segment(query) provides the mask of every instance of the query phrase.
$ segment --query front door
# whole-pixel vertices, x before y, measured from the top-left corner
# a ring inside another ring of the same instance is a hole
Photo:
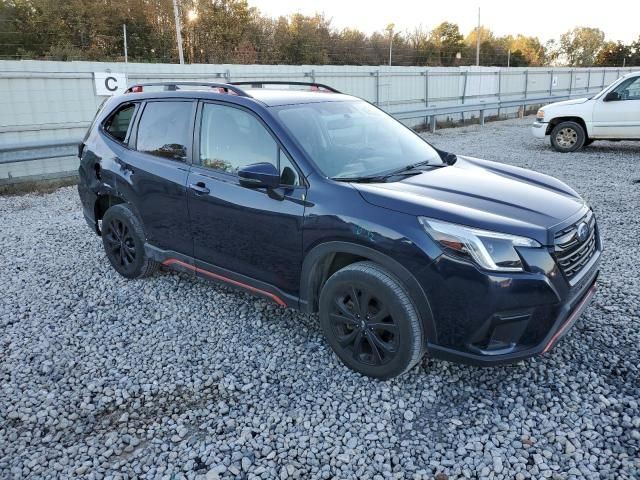
[[[302,226],[304,211],[305,186],[297,169],[261,120],[249,110],[223,103],[202,103],[196,123],[199,127],[199,135],[196,134],[197,156],[188,178],[188,201],[196,264],[202,268],[220,268],[278,288],[297,297],[302,258]],[[280,170],[282,182],[281,188],[271,192],[264,188],[248,188],[240,186],[237,173],[240,167],[259,162],[271,162]]]
[[[593,136],[596,138],[640,139],[640,77],[632,77],[622,82],[612,90],[616,99],[605,101],[604,96],[597,100],[594,107],[593,120]]]

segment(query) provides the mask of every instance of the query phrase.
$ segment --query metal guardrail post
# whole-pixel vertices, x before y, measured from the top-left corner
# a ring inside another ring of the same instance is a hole
[[[425,108],[429,109],[429,71],[427,68],[424,73],[425,81]],[[425,117],[425,124],[428,124],[429,120],[429,117]]]
[[[501,95],[502,79],[502,75],[501,70],[500,68],[497,72],[498,80],[498,90],[497,94],[498,98],[498,102],[501,102]],[[499,108],[498,107],[497,114],[499,120],[501,113],[501,109]]]
[[[588,72],[587,82],[586,91],[588,92],[590,88],[590,86],[591,70],[589,67]]]
[[[231,70],[227,69],[224,74],[226,82],[229,83],[231,80],[231,76],[230,71]]]
[[[602,81],[601,90],[604,89],[605,85],[606,73],[606,69],[603,69],[602,72]]]
[[[570,69],[570,76],[569,93],[569,97],[573,96],[572,95],[573,85],[573,69]]]
[[[479,116],[480,125],[483,126],[485,125],[485,110],[480,110],[480,118]]]
[[[379,106],[380,102],[380,74],[379,70],[377,70],[371,73],[375,78],[375,105]]]
[[[550,77],[549,86],[549,95],[550,97],[553,96],[553,70],[549,70]]]
[[[461,101],[462,104],[465,104],[465,100],[467,87],[468,75],[469,71],[465,71],[464,73],[463,71],[464,80],[462,96]],[[461,112],[461,118],[463,124],[465,119],[464,113],[465,112]]]
[[[436,130],[436,115],[431,115],[430,120],[430,129],[431,133],[434,133]]]
[[[525,103],[522,104],[522,108],[520,118],[524,117],[526,112],[526,103],[528,91],[528,79],[529,71],[528,69],[523,73],[525,73],[524,80],[524,99]]]

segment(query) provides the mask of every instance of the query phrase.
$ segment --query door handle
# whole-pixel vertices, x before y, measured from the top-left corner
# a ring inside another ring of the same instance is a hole
[[[196,182],[198,183],[188,185],[190,186],[188,187],[196,193],[196,194],[203,195],[208,194],[210,193],[210,189],[206,186],[204,182]]]

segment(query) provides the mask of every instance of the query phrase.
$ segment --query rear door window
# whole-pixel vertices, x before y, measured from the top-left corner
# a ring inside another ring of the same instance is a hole
[[[147,102],[138,125],[136,147],[138,151],[147,153],[156,156],[186,163],[190,145],[191,129],[193,113],[193,102],[187,101],[159,101],[157,102]]]
[[[124,143],[127,137],[127,135],[135,109],[135,104],[129,104],[119,108],[119,109],[110,116],[104,124],[104,129],[111,137],[120,142]]]

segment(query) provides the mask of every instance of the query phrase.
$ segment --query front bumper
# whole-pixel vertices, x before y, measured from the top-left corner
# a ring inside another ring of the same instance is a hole
[[[596,279],[587,290],[575,303],[570,303],[563,306],[559,315],[543,340],[531,347],[521,349],[515,348],[509,353],[476,353],[449,348],[431,344],[427,344],[428,353],[435,358],[477,366],[492,366],[512,363],[541,354],[548,352],[570,329],[588,306],[597,290]]]
[[[425,288],[433,314],[437,335],[425,345],[430,356],[454,362],[482,366],[506,364],[548,352],[570,329],[588,306],[596,290],[596,281],[599,273],[600,249],[575,280],[569,283],[546,249],[531,249],[524,253],[524,259],[533,271],[513,274],[495,274],[481,271],[474,266],[442,256],[436,261],[428,274],[420,280],[423,286],[430,281],[431,288]]]
[[[532,135],[536,138],[543,139],[545,138],[548,125],[548,123],[536,121],[532,124],[531,129]]]

